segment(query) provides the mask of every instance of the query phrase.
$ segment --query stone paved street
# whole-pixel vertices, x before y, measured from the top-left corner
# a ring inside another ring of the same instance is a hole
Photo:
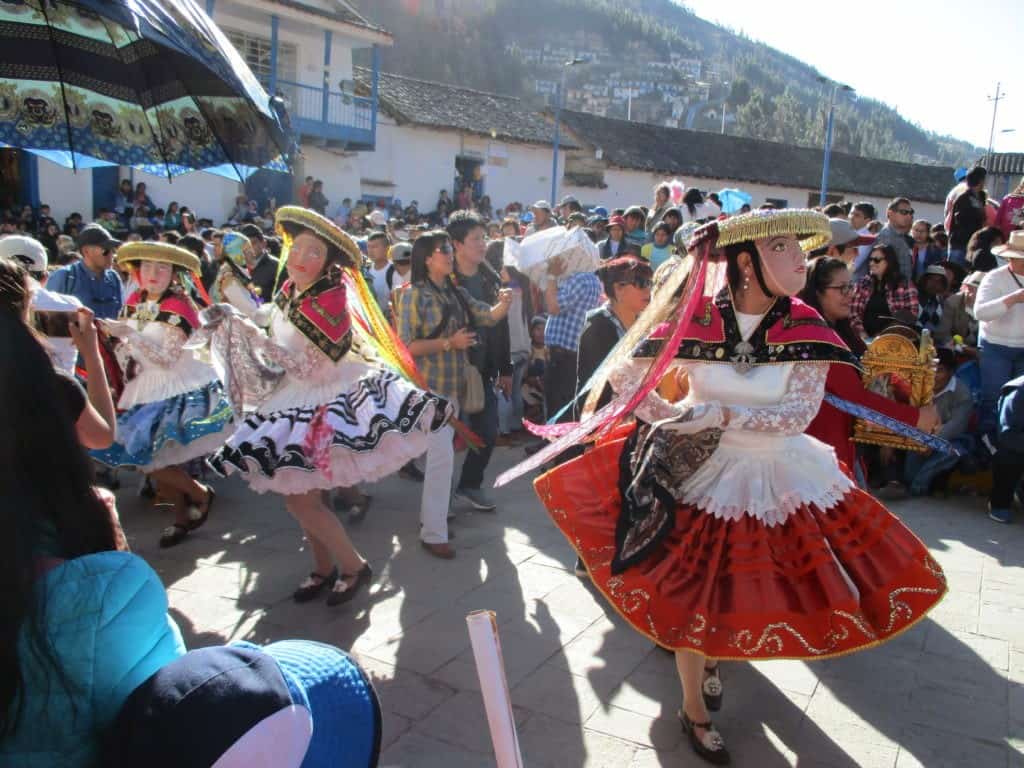
[[[167,588],[171,610],[191,648],[244,638],[258,643],[297,636],[331,643],[353,652],[375,678],[385,713],[383,766],[463,768],[494,765],[464,618],[471,609],[496,610],[525,763],[530,768],[701,766],[682,739],[674,714],[680,698],[672,659],[625,626],[590,586],[572,574],[573,556],[523,479],[495,494],[501,503],[498,514],[478,514],[456,505],[457,560],[442,563],[420,549],[417,536],[419,485],[395,477],[369,488],[375,502],[365,522],[351,533],[377,572],[372,589],[347,606],[331,610],[322,602],[297,607],[289,595],[311,566],[299,533],[277,496],[256,496],[238,481],[218,482],[219,495],[210,522],[180,547],[161,552],[155,542],[167,519],[135,495],[135,475],[123,472],[118,504],[132,547],[158,571]],[[851,657],[813,664],[786,661],[724,666],[726,700],[718,720],[738,766],[991,768],[1024,767],[1024,524],[1000,527],[986,518],[982,499],[962,498],[896,502],[892,506],[928,545],[949,576],[951,592],[930,618],[889,644]],[[522,453],[500,448],[493,463],[504,469]]]

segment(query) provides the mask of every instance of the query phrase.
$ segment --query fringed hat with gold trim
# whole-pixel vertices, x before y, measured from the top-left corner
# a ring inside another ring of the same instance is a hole
[[[116,257],[118,264],[135,265],[144,261],[167,263],[198,275],[201,270],[201,264],[199,258],[191,252],[183,248],[168,243],[148,242],[131,242],[123,244],[117,251]]]
[[[805,252],[810,252],[827,244],[831,239],[831,231],[828,218],[822,213],[808,209],[787,209],[783,210],[759,210],[721,220],[711,221],[695,230],[687,246],[691,250],[706,244],[713,248],[719,248],[746,241],[753,241],[788,235],[797,237],[801,248]]]
[[[291,245],[287,241],[287,234],[282,227],[283,223],[288,222],[308,229],[328,242],[337,247],[356,265],[362,264],[362,253],[354,240],[331,220],[312,210],[298,206],[287,205],[278,208],[275,219],[275,228],[279,235],[286,239],[286,245]]]

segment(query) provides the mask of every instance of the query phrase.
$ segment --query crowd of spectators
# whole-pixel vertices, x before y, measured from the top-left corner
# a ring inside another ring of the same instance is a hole
[[[366,255],[365,274],[382,309],[408,345],[432,387],[452,398],[466,397],[466,369],[476,370],[482,395],[463,405],[465,420],[484,444],[453,479],[453,457],[439,448],[429,453],[423,467],[408,466],[408,477],[452,484],[454,497],[481,511],[496,509],[484,477],[494,445],[519,442],[532,452],[543,444],[525,434],[522,421],[572,420],[579,392],[606,347],[634,317],[656,271],[685,259],[685,234],[701,222],[724,215],[715,195],[691,187],[673,205],[669,184],[658,184],[649,205],[585,209],[575,197],[497,207],[471,182],[440,192],[431,212],[421,212],[418,201],[350,199],[332,205],[320,181],[308,176],[298,192],[301,202],[331,217],[355,238]],[[865,201],[829,205],[822,210],[832,221],[833,242],[809,256],[829,259],[833,274],[815,304],[859,355],[869,341],[894,324],[930,334],[938,348],[952,353],[952,380],[939,375],[936,396],[962,385],[975,409],[963,430],[984,435],[965,464],[989,467],[998,436],[997,403],[1005,383],[1024,374],[1024,342],[1017,316],[1024,285],[1018,277],[1018,249],[1009,246],[1021,218],[1022,187],[1006,197],[1002,210],[985,196],[985,169],[974,168],[951,190],[943,223],[916,218],[912,201],[900,195],[881,212]],[[225,215],[215,218],[173,201],[158,208],[142,184],[123,180],[114,207],[97,211],[92,222],[75,212],[59,224],[46,205],[20,207],[0,215],[1,233],[31,235],[45,248],[51,293],[72,295],[98,317],[117,317],[125,300],[128,278],[112,259],[119,241],[158,238],[188,248],[201,257],[206,288],[216,279],[225,233],[235,231],[249,239],[244,264],[256,292],[265,297],[275,294],[281,242],[272,231],[273,201],[264,207],[240,194]],[[557,257],[537,283],[503,262],[503,241],[560,226],[583,229],[595,243],[603,266],[597,273],[567,274]],[[886,458],[887,468],[868,480],[883,485],[896,476],[913,492],[922,492],[921,461]],[[428,509],[437,493],[424,493],[424,520],[443,520],[442,509]],[[963,419],[944,420],[947,435],[959,429]],[[944,351],[940,371],[948,369],[949,357]],[[894,474],[893,461],[907,468]],[[429,525],[423,539],[431,545]]]

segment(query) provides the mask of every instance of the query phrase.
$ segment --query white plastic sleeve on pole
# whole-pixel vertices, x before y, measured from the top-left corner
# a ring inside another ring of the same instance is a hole
[[[504,667],[495,613],[487,609],[469,613],[466,619],[486,713],[498,768],[523,768],[523,764],[515,724],[510,695]]]

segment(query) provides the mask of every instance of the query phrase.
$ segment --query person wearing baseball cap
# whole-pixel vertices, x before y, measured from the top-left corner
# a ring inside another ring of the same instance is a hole
[[[382,715],[379,700],[367,674],[345,652],[325,644],[300,640],[285,640],[262,647],[246,642],[194,650],[166,664],[129,694],[107,733],[102,763],[110,768],[126,768],[145,765],[154,768],[372,768],[378,764],[381,743]]]
[[[47,282],[48,290],[59,293],[75,296],[100,319],[117,319],[125,303],[124,285],[119,274],[112,268],[114,253],[121,243],[112,237],[106,229],[94,222],[81,229],[77,239],[78,248],[82,259],[53,272]]]
[[[389,251],[389,257],[392,265],[386,278],[390,290],[394,291],[409,283],[411,278],[411,258],[412,246],[409,242],[401,241],[392,245]]]
[[[22,265],[36,282],[42,285],[47,281],[48,254],[42,244],[34,238],[22,235],[8,235],[0,238],[0,258],[12,259]]]
[[[827,244],[811,252],[809,258],[827,256],[840,259],[850,267],[858,256],[858,247],[872,243],[874,238],[861,236],[848,220],[841,218],[830,218],[829,222],[831,237]]]
[[[582,211],[582,207],[576,197],[572,195],[565,195],[560,202],[558,208],[559,215],[566,220],[571,214]]]
[[[527,229],[526,236],[547,229],[555,225],[552,213],[552,208],[549,202],[545,200],[537,200],[530,208],[533,217],[533,221]]]

